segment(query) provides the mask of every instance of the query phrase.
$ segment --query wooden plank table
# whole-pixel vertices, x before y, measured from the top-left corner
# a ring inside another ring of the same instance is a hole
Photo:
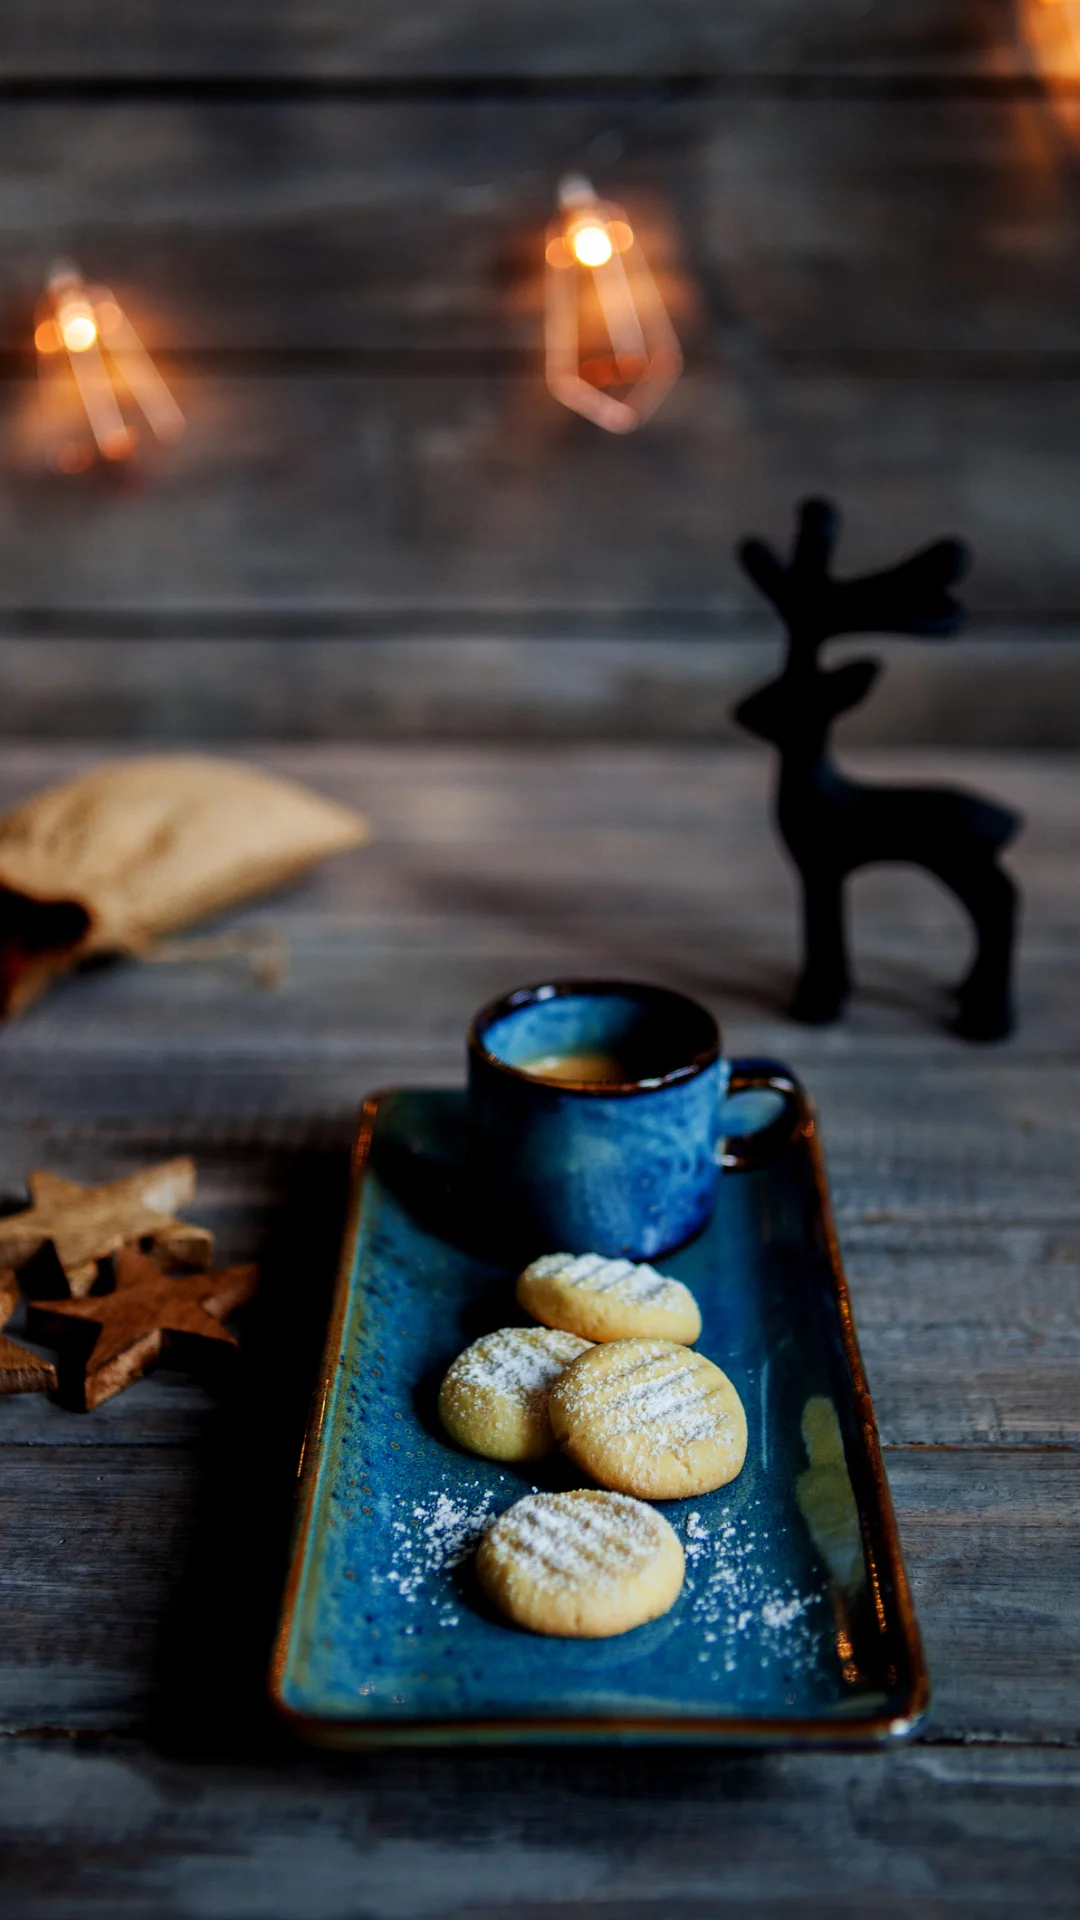
[[[706,746],[428,745],[251,748],[256,759],[366,808],[375,841],[230,922],[287,938],[292,971],[278,990],[260,990],[237,963],[109,967],[67,982],[0,1037],[0,1188],[13,1205],[36,1164],[92,1181],[183,1151],[200,1163],[199,1217],[216,1227],[224,1254],[265,1263],[238,1364],[208,1383],[166,1368],[87,1417],[32,1395],[0,1403],[3,1911],[22,1920],[151,1914],[155,1920],[418,1920],[746,1915],[1075,1914],[1080,1828],[1080,1608],[1077,1601],[1080,1277],[1077,1135],[1080,759],[877,751],[858,758],[870,772],[963,776],[1023,808],[1029,822],[1013,861],[1026,889],[1020,1035],[1005,1046],[972,1050],[941,1032],[941,986],[963,966],[964,936],[950,903],[916,875],[875,873],[856,886],[859,998],[846,1025],[820,1034],[790,1025],[781,1011],[795,962],[792,887],[766,829],[767,756]],[[730,1049],[786,1055],[817,1097],[855,1307],[936,1692],[929,1733],[906,1751],[869,1755],[637,1752],[317,1757],[290,1745],[263,1703],[263,1678],[285,1561],[296,1461],[340,1229],[345,1154],[360,1097],[378,1083],[458,1081],[467,1013],[494,990],[547,973],[597,970],[668,981],[703,997],[720,1015]],[[90,748],[5,746],[0,755],[0,806],[94,758]]]

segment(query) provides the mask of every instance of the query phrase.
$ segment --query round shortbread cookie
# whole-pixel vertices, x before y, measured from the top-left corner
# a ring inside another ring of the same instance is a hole
[[[668,1522],[652,1508],[621,1494],[590,1490],[537,1494],[524,1497],[494,1522],[480,1544],[475,1565],[480,1582],[497,1606],[519,1624],[536,1632],[567,1637],[601,1638],[620,1634],[668,1612],[683,1584],[685,1565],[682,1545]]]
[[[742,1468],[747,1444],[747,1424],[741,1400],[727,1376],[700,1353],[664,1339],[633,1339],[597,1346],[581,1355],[554,1386],[548,1403],[554,1435],[571,1459],[601,1485],[648,1499],[669,1499],[702,1494],[730,1482]]]
[[[510,1327],[487,1334],[469,1346],[451,1365],[440,1387],[438,1410],[445,1429],[464,1448],[487,1457],[507,1461],[539,1458],[551,1451],[555,1444],[548,1413],[548,1394],[567,1366],[590,1345],[574,1334],[542,1327]]]
[[[694,1295],[679,1281],[659,1274],[651,1266],[592,1253],[580,1255],[550,1254],[533,1261],[520,1276],[516,1288],[518,1303],[543,1324],[575,1333],[591,1341],[605,1343],[629,1337],[658,1337],[688,1345],[697,1340],[703,1324]]]

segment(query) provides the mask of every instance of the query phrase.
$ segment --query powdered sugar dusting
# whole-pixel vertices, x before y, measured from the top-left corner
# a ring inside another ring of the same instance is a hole
[[[616,1300],[671,1311],[682,1310],[691,1297],[682,1283],[660,1274],[648,1264],[636,1264],[626,1259],[609,1259],[594,1253],[577,1256],[557,1253],[540,1257],[526,1271],[527,1275],[558,1280],[561,1284],[591,1295],[607,1295]]]
[[[809,1616],[821,1591],[798,1593],[791,1584],[772,1584],[762,1565],[768,1544],[762,1521],[754,1516],[758,1501],[736,1521],[727,1505],[706,1524],[699,1511],[691,1511],[683,1521],[690,1617],[698,1644],[697,1661],[710,1669],[710,1679],[732,1674],[756,1651],[760,1670],[781,1662],[791,1675],[807,1674],[818,1664],[820,1643]]]
[[[765,1625],[772,1629],[780,1629],[791,1625],[802,1613],[809,1603],[806,1598],[800,1599],[796,1597],[784,1603],[776,1599],[766,1602],[761,1611],[761,1618]]]
[[[669,1519],[644,1502],[608,1491],[587,1497],[534,1491],[499,1513],[515,1483],[502,1475],[498,1485],[475,1483],[460,1492],[435,1491],[419,1502],[400,1495],[390,1522],[390,1564],[372,1578],[394,1590],[406,1609],[400,1632],[410,1638],[428,1628],[453,1629],[462,1622],[454,1572],[470,1558],[485,1534],[528,1573],[529,1578],[554,1593],[586,1580],[618,1581],[639,1572],[656,1555]],[[681,1601],[688,1656],[717,1685],[750,1667],[762,1673],[781,1664],[796,1685],[820,1666],[823,1641],[813,1619],[824,1590],[818,1586],[800,1592],[791,1581],[768,1572],[769,1536],[757,1500],[741,1512],[730,1506],[669,1516],[683,1542],[687,1573]]]
[[[395,1503],[400,1514],[389,1523],[393,1543],[388,1570],[373,1576],[376,1583],[383,1579],[411,1607],[422,1601],[437,1609],[439,1626],[457,1626],[456,1596],[448,1588],[445,1576],[469,1557],[489,1523],[498,1488],[478,1489],[468,1499],[438,1492],[416,1505],[403,1496]],[[408,1624],[403,1631],[409,1636],[415,1629]]]
[[[677,1604],[687,1658],[706,1681],[721,1688],[734,1684],[749,1697],[780,1667],[796,1692],[812,1683],[827,1655],[831,1636],[822,1637],[820,1611],[825,1587],[813,1584],[803,1590],[770,1566],[775,1558],[760,1501],[664,1513],[623,1494],[590,1492],[591,1498],[533,1490],[512,1504],[521,1482],[502,1472],[494,1482],[487,1474],[451,1491],[437,1490],[419,1500],[402,1493],[393,1504],[388,1529],[388,1563],[370,1575],[374,1586],[390,1588],[401,1604],[397,1631],[411,1641],[433,1630],[440,1636],[463,1626],[459,1570],[487,1535],[494,1541],[504,1535],[506,1549],[537,1584],[556,1594],[584,1581],[618,1581],[636,1575],[655,1555],[669,1523],[682,1540],[686,1563],[684,1590]]]
[[[587,1422],[592,1434],[606,1440],[646,1434],[656,1451],[681,1449],[700,1440],[724,1441],[732,1434],[727,1383],[717,1379],[717,1370],[700,1354],[665,1342],[640,1340],[596,1350],[604,1356],[596,1367],[580,1367],[566,1380],[560,1401],[572,1427]]]
[[[522,1328],[510,1327],[485,1335],[459,1355],[448,1370],[447,1379],[457,1387],[499,1393],[525,1403],[538,1398],[544,1398],[570,1362],[589,1347],[590,1343],[573,1334],[542,1327]]]
[[[546,1590],[571,1589],[584,1582],[606,1584],[637,1575],[662,1551],[668,1524],[652,1508],[628,1496],[607,1492],[594,1494],[535,1494],[522,1499],[495,1522],[488,1536],[489,1548],[501,1562],[513,1562],[517,1570]]]

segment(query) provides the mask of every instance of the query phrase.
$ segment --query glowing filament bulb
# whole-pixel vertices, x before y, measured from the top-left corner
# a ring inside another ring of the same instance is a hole
[[[88,301],[77,295],[69,295],[58,300],[56,324],[64,346],[72,353],[88,352],[97,338],[98,328]]]
[[[682,353],[663,300],[633,231],[618,208],[601,201],[582,175],[565,176],[559,187],[560,216],[548,231],[545,314],[546,372],[549,389],[560,402],[611,432],[633,431],[654,412],[682,371]]]
[[[571,236],[571,247],[578,261],[586,267],[597,268],[611,259],[614,249],[611,239],[605,228],[594,224],[588,224],[578,228]]]
[[[53,464],[68,472],[80,471],[92,463],[95,448],[103,459],[114,462],[129,458],[136,445],[136,431],[126,422],[121,402],[125,391],[139,406],[156,437],[163,441],[177,438],[184,428],[183,416],[124,312],[106,287],[88,287],[74,267],[65,263],[54,268],[48,285],[44,311],[35,329],[40,393]]]

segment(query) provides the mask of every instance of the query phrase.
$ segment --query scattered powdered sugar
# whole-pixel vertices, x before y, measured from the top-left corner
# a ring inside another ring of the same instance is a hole
[[[422,1600],[437,1608],[440,1626],[457,1626],[456,1599],[444,1576],[468,1558],[485,1530],[500,1490],[490,1487],[468,1501],[439,1491],[419,1504],[411,1504],[406,1496],[399,1497],[397,1507],[408,1516],[390,1521],[392,1544],[389,1567],[380,1577],[410,1606]],[[406,1625],[406,1635],[415,1629]]]
[[[524,1400],[547,1393],[573,1359],[591,1344],[573,1334],[543,1327],[510,1327],[484,1336],[464,1351],[452,1364],[446,1379],[459,1387],[485,1390]]]
[[[676,1309],[684,1304],[688,1296],[687,1289],[679,1282],[660,1274],[647,1264],[636,1264],[626,1259],[609,1259],[594,1253],[576,1256],[559,1253],[539,1257],[526,1271],[539,1278],[553,1278],[568,1286],[590,1294],[606,1294],[616,1299],[654,1307]]]
[[[773,1629],[780,1629],[788,1626],[804,1612],[809,1602],[808,1598],[792,1598],[786,1604],[774,1599],[765,1603],[761,1610],[761,1617],[766,1626]]]
[[[690,1513],[684,1521],[684,1548],[687,1565],[686,1593],[690,1601],[690,1618],[700,1633],[699,1663],[711,1667],[710,1678],[733,1674],[742,1661],[755,1652],[761,1670],[781,1661],[789,1672],[808,1672],[816,1665],[819,1640],[807,1615],[821,1595],[816,1591],[799,1595],[789,1583],[772,1585],[762,1563],[768,1541],[760,1521],[752,1517],[757,1502],[736,1521],[725,1506],[708,1527],[697,1510]]]
[[[487,1539],[498,1561],[513,1563],[518,1572],[546,1590],[569,1589],[583,1582],[606,1583],[638,1575],[662,1550],[669,1526],[654,1509],[628,1496],[612,1492],[555,1494],[539,1493],[522,1498],[494,1524]]]
[[[461,1625],[460,1601],[452,1574],[471,1556],[486,1532],[537,1581],[554,1591],[584,1579],[619,1578],[639,1572],[659,1551],[668,1520],[646,1503],[610,1491],[589,1499],[532,1490],[492,1521],[512,1490],[509,1484],[482,1486],[479,1481],[458,1492],[436,1491],[422,1500],[399,1495],[389,1529],[389,1566],[373,1579],[392,1588],[408,1610],[401,1631],[410,1638],[428,1628],[452,1629]],[[695,1658],[709,1680],[719,1684],[738,1672],[741,1692],[749,1669],[764,1673],[780,1664],[794,1683],[818,1667],[821,1641],[812,1617],[822,1590],[798,1592],[791,1581],[768,1573],[769,1541],[756,1501],[737,1516],[729,1505],[705,1515],[694,1509],[674,1524],[683,1541],[687,1574],[679,1605],[686,1609],[687,1658]]]

